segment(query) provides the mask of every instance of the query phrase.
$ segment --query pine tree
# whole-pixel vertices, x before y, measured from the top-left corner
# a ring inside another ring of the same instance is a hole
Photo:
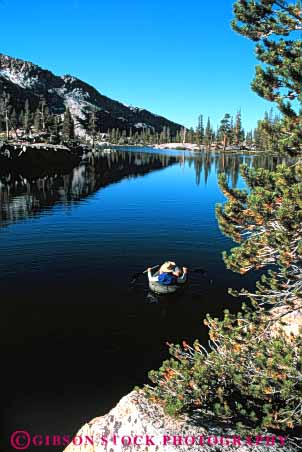
[[[276,102],[283,116],[283,126],[280,132],[283,136],[282,145],[284,149],[293,149],[302,150],[302,86],[301,82],[302,64],[302,41],[298,33],[302,26],[302,9],[300,0],[293,1],[275,0],[238,0],[234,5],[235,19],[231,22],[234,30],[256,42],[256,56],[262,64],[256,67],[256,75],[251,87],[262,97],[270,101]]]
[[[242,126],[241,111],[239,110],[236,115],[235,122],[233,130],[234,142],[237,146],[241,144],[244,140],[244,132]]]
[[[252,144],[253,146],[254,140],[253,138],[254,134],[252,130],[248,132],[247,132],[246,136],[245,143],[247,147],[247,148],[251,148]]]
[[[95,140],[97,132],[97,120],[96,113],[95,111],[91,111],[89,115],[88,130],[92,138],[92,147],[94,150],[95,146]]]
[[[2,95],[0,98],[0,115],[5,123],[6,137],[8,141],[10,137],[10,115],[12,107],[11,106],[10,99],[10,95],[5,92],[4,91]]]
[[[24,123],[24,110],[21,110],[19,114],[18,121],[18,125],[21,127],[23,127]]]
[[[34,127],[36,132],[40,132],[41,130],[41,116],[39,108],[37,108],[34,114]]]
[[[169,143],[171,142],[171,134],[170,129],[168,126],[166,129],[166,142]]]
[[[232,249],[230,254],[223,255],[227,268],[239,273],[244,274],[252,269],[259,269],[274,265],[278,268],[278,271],[269,271],[268,276],[263,276],[261,282],[257,284],[257,294],[248,294],[252,300],[261,300],[268,304],[284,307],[289,310],[302,307],[301,289],[302,271],[302,170],[302,164],[296,164],[289,167],[280,164],[274,172],[262,169],[250,169],[246,166],[241,166],[241,173],[250,191],[229,188],[226,181],[226,176],[221,175],[219,180],[220,186],[228,201],[224,206],[218,204],[216,212],[221,231],[238,243],[238,247]],[[246,291],[241,292],[246,296]]]
[[[40,99],[39,104],[34,114],[34,127],[37,133],[38,132],[45,131],[46,129],[46,102],[43,96],[41,96]]]
[[[196,131],[196,136],[197,144],[201,144],[203,143],[204,139],[205,132],[203,124],[203,115],[199,115],[198,119],[198,123]]]
[[[160,134],[160,143],[163,144],[167,142],[166,131],[166,126],[164,126],[161,133]]]
[[[115,136],[116,144],[120,143],[119,142],[120,136],[121,136],[120,131],[119,127],[118,129],[117,127],[115,131]]]
[[[44,131],[49,132],[52,122],[52,116],[54,116],[50,114],[50,111],[48,105],[45,104],[43,112],[43,116],[42,121],[44,121]]]
[[[25,130],[26,134],[27,133],[29,132],[31,115],[30,110],[29,104],[29,100],[27,99],[26,98],[24,109],[23,126]]]
[[[176,137],[176,143],[181,143],[182,139],[181,132],[180,130],[177,130]]]
[[[46,102],[44,97],[40,95],[39,110],[41,120],[42,130],[45,131],[46,129]]]
[[[10,126],[12,130],[14,130],[16,138],[18,137],[17,129],[18,123],[16,109],[14,108],[11,113],[9,123],[10,121]]]
[[[110,143],[114,144],[116,143],[115,132],[115,128],[113,128],[112,130],[111,128],[110,135]]]
[[[183,127],[181,130],[182,140],[181,140],[184,145],[186,142],[187,135],[187,131],[186,127]]]
[[[207,123],[205,131],[205,136],[204,140],[207,147],[209,150],[211,147],[211,145],[213,141],[213,130],[211,124],[209,116],[207,122]]]
[[[72,116],[68,107],[67,107],[64,114],[63,128],[62,131],[63,139],[66,143],[74,138],[74,122]]]
[[[234,125],[234,121],[233,116],[231,116],[230,121],[230,128],[229,139],[229,143],[230,145],[234,144],[234,138],[235,140],[234,133],[235,128]]]
[[[283,142],[282,137],[282,120],[277,116],[273,114],[272,108],[269,113],[265,111],[264,119],[258,121],[257,126],[255,130],[255,139],[256,149],[261,151],[278,152],[282,152],[283,148],[282,143]]]
[[[122,131],[121,140],[120,139],[121,143],[122,144],[126,144],[127,142],[127,131],[125,130]]]
[[[60,117],[56,115],[51,115],[48,119],[48,129],[51,135],[51,142],[54,143],[58,143],[59,141],[60,121]]]
[[[232,128],[231,117],[229,113],[226,113],[223,119],[221,120],[219,129],[219,133],[222,137],[223,146],[223,150],[225,150],[227,145],[231,142],[230,141],[232,133]]]
[[[186,135],[186,142],[193,144],[195,140],[194,141],[195,133],[194,135],[194,130],[191,126],[190,130],[189,128]]]

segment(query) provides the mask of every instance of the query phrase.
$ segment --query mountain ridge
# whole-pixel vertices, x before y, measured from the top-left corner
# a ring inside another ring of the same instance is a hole
[[[100,132],[105,132],[109,129],[116,128],[129,131],[131,129],[136,130],[149,129],[160,133],[164,127],[169,128],[171,135],[175,135],[183,126],[142,108],[127,106],[100,93],[96,88],[82,80],[69,74],[59,76],[31,62],[16,58],[0,53],[0,93],[5,91],[11,95],[12,106],[18,111],[27,98],[33,109],[39,104],[40,96],[44,97],[51,113],[62,114],[68,106],[75,123],[76,136],[83,137],[87,135],[89,113],[94,112],[96,116],[97,124]]]

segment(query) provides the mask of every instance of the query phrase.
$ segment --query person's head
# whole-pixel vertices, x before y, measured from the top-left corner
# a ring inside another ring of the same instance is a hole
[[[175,263],[171,261],[168,261],[164,263],[161,267],[160,271],[164,273],[172,273],[175,267]]]

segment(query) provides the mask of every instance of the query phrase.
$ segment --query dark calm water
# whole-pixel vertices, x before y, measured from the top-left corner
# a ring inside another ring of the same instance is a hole
[[[0,252],[1,316],[0,343],[2,383],[0,387],[2,418],[0,436],[1,447],[6,451],[8,434],[18,429],[41,434],[71,434],[92,417],[103,414],[136,385],[147,381],[147,371],[158,367],[167,354],[166,341],[191,340],[198,336],[203,343],[207,343],[207,332],[201,321],[207,312],[220,315],[227,306],[234,311],[238,310],[240,302],[227,296],[227,287],[251,287],[256,275],[241,277],[226,270],[221,259],[221,251],[231,248],[232,242],[220,233],[215,217],[215,203],[225,201],[217,185],[217,172],[226,171],[232,186],[243,186],[238,171],[240,163],[273,168],[277,162],[271,158],[203,153],[197,156],[180,152],[141,150],[121,150],[100,156],[92,162],[86,162],[69,174],[47,176],[33,180],[26,179],[26,174],[0,174]],[[141,277],[133,288],[128,284],[132,274],[168,259],[174,260],[191,268],[202,267],[207,268],[207,276],[192,273],[190,287],[180,298],[157,299],[149,293],[146,278]]]

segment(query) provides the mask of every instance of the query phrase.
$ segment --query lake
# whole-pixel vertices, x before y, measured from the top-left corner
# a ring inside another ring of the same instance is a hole
[[[234,244],[219,231],[215,215],[215,204],[225,200],[217,185],[217,173],[226,172],[231,186],[244,186],[239,173],[240,164],[273,168],[281,159],[263,156],[205,153],[195,155],[181,151],[163,151],[127,148],[104,154],[86,161],[69,174],[45,174],[31,180],[25,175],[0,173],[0,269],[2,305],[0,342],[2,373],[1,400],[2,418],[0,436],[2,450],[8,450],[8,435],[18,429],[40,434],[71,434],[93,417],[104,414],[135,386],[147,382],[147,371],[160,366],[162,360],[168,357],[166,342],[192,341],[197,336],[203,344],[207,344],[207,330],[202,321],[206,313],[221,316],[225,307],[237,312],[241,302],[227,295],[227,287],[253,287],[257,275],[238,276],[225,269],[221,256],[222,251],[230,249]],[[134,285],[130,285],[131,275],[166,260],[173,260],[192,269],[203,266],[208,272],[204,275],[191,272],[189,289],[177,298],[158,298],[148,291],[147,277],[141,276]]]

